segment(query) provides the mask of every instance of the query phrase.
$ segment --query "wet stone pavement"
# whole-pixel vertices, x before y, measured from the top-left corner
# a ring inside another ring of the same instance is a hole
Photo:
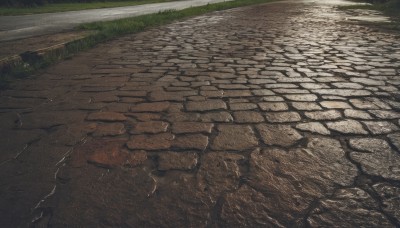
[[[303,4],[299,3],[262,5],[213,13],[115,40],[97,47],[47,69],[39,75],[13,83],[11,89],[1,92],[0,103],[0,215],[2,227],[32,226],[73,227],[284,227],[290,226],[387,227],[400,226],[400,92],[400,44],[398,36],[343,22],[346,14],[320,2]]]

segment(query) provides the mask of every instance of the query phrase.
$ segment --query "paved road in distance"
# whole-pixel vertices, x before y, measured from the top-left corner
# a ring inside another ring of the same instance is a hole
[[[204,5],[211,3],[223,2],[227,0],[189,0],[185,1],[181,1],[161,3],[150,4],[125,7],[108,8],[54,13],[17,16],[0,16],[0,41],[7,41],[54,33],[72,29],[79,24],[97,21],[104,21],[153,13],[166,10],[177,9],[177,10],[196,6]]]

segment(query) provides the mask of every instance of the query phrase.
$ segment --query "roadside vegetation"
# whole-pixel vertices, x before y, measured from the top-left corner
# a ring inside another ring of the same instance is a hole
[[[357,9],[374,10],[380,11],[384,13],[385,15],[390,17],[395,21],[400,22],[400,0],[354,0],[352,1],[359,2],[366,2],[371,4],[359,5],[341,6],[340,9],[347,10]]]
[[[75,2],[71,2],[35,3],[35,1],[30,1],[25,4],[12,1],[0,4],[0,16],[5,16],[24,15],[45,13],[49,13],[71,11],[93,9],[105,8],[120,7],[132,6],[144,4],[165,2],[176,1],[180,1],[178,0],[118,0],[116,1],[111,1]],[[1,2],[6,0],[0,0]]]
[[[24,62],[8,67],[2,69],[0,80],[0,87],[3,87],[7,85],[9,81],[15,78],[21,78],[26,77],[56,62],[70,57],[79,52],[91,48],[100,43],[125,35],[140,32],[150,28],[166,24],[175,21],[212,12],[239,7],[276,1],[277,0],[233,0],[235,1],[224,2],[202,6],[189,8],[177,11],[173,10],[165,11],[153,14],[145,15],[136,17],[121,19],[113,21],[89,23],[81,25],[76,29],[97,31],[83,39],[69,43],[64,49],[52,52],[33,60],[32,59],[28,62]]]
[[[400,0],[352,0],[355,2],[365,2],[370,4],[361,5],[357,5],[343,6],[339,7],[339,9],[344,10],[355,10],[359,9],[364,10],[374,10],[382,12],[386,16],[390,17],[391,22],[360,22],[360,24],[364,24],[378,29],[382,29],[395,32],[400,32]]]

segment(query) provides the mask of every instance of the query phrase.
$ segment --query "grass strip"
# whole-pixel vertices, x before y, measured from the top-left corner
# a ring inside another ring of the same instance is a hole
[[[23,78],[28,76],[41,69],[53,64],[58,61],[68,58],[79,52],[89,49],[100,43],[125,35],[140,32],[146,29],[170,23],[174,21],[200,15],[207,13],[239,7],[265,3],[276,1],[277,0],[233,0],[235,1],[224,2],[189,8],[177,11],[175,10],[170,10],[136,17],[121,19],[113,21],[88,23],[78,27],[78,29],[87,30],[94,30],[98,32],[83,39],[72,42],[67,44],[64,49],[51,52],[43,56],[37,56],[37,58],[29,58],[30,60],[5,68],[0,73],[0,87],[5,88],[9,82],[15,78]]]
[[[28,7],[0,7],[0,16],[11,16],[24,15],[35,14],[50,13],[70,11],[74,11],[92,9],[122,7],[140,5],[154,3],[158,3],[176,1],[180,0],[131,0],[129,1],[98,2],[78,3],[55,3],[47,4],[42,6]]]

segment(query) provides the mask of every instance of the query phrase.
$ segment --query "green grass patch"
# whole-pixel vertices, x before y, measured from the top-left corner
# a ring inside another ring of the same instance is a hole
[[[26,7],[0,7],[0,16],[23,15],[35,14],[48,13],[60,12],[81,10],[105,8],[122,7],[140,5],[144,4],[165,2],[176,1],[180,0],[132,0],[130,1],[101,2],[79,3],[57,3],[47,4],[42,6]]]
[[[224,2],[202,6],[189,8],[177,11],[173,10],[165,11],[153,14],[104,22],[97,22],[85,24],[78,27],[78,29],[87,30],[95,30],[96,32],[86,38],[72,42],[66,45],[66,48],[62,50],[54,51],[44,56],[38,57],[35,62],[33,57],[29,62],[22,63],[12,67],[6,71],[0,72],[0,85],[5,86],[8,82],[14,78],[18,78],[25,77],[56,62],[70,57],[77,53],[91,48],[98,44],[123,35],[135,33],[143,31],[149,28],[167,24],[177,20],[180,20],[216,11],[224,10],[233,8],[265,3],[276,1],[277,0],[233,0],[235,1]]]
[[[274,0],[233,0],[235,1],[224,2],[197,7],[193,7],[178,11],[172,10],[165,11],[154,14],[145,15],[131,18],[121,19],[113,21],[103,22],[98,22],[90,23],[79,26],[80,29],[91,30],[99,31],[90,37],[95,43],[104,41],[114,37],[126,34],[134,33],[142,31],[147,28],[161,25],[169,23],[173,21],[203,14],[215,11],[218,11],[233,8],[256,4],[271,2]]]

